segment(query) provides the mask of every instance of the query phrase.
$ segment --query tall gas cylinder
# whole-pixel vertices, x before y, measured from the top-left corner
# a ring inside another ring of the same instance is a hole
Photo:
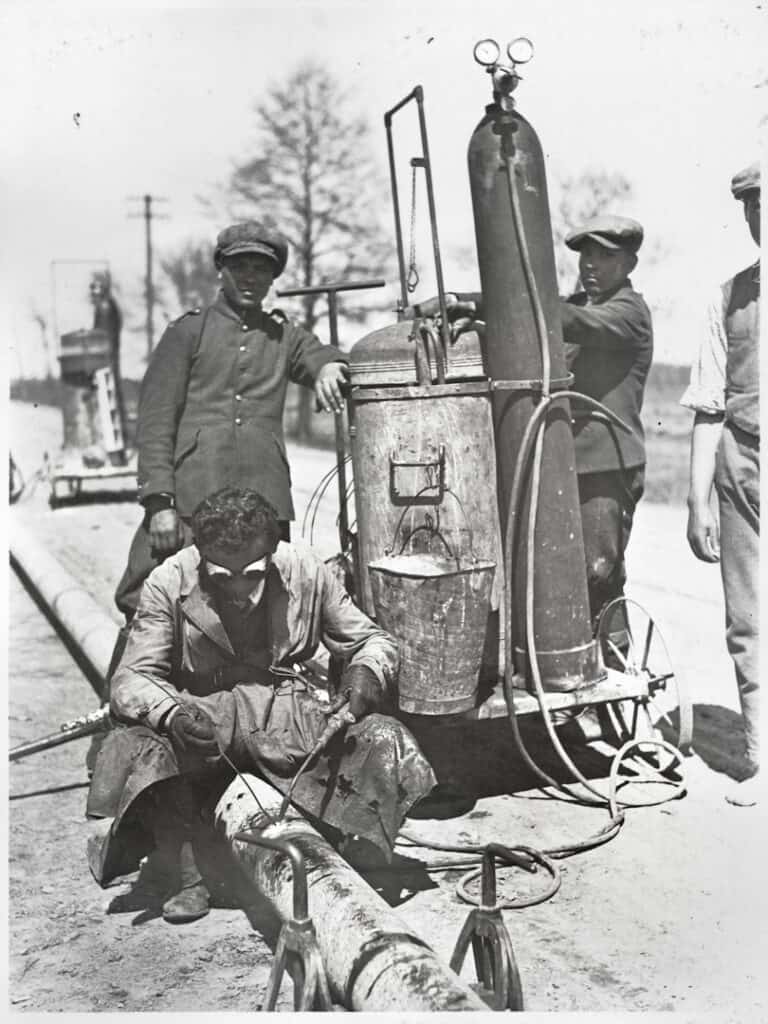
[[[542,392],[543,364],[539,323],[545,326],[552,390],[567,388],[568,379],[562,337],[551,227],[542,148],[532,125],[516,110],[510,95],[518,81],[514,69],[493,65],[494,97],[468,143],[468,161],[485,323],[483,350],[485,365],[492,382],[492,406],[497,463],[499,516],[504,537],[516,460],[524,433]],[[595,680],[600,674],[596,645],[592,638],[569,402],[565,399],[554,401],[545,420],[537,522],[531,551],[534,558],[534,639],[544,689],[570,691]],[[526,673],[525,590],[528,493],[517,516],[518,538],[512,557],[516,660],[517,672]],[[519,217],[515,217],[512,189],[516,189]]]
[[[443,691],[437,679],[432,690],[407,704],[401,699],[401,708],[412,713],[445,715],[464,711],[475,705],[481,681],[497,682],[499,667],[499,606],[503,590],[502,557],[496,500],[496,468],[489,391],[476,332],[466,332],[451,346],[443,383],[435,382],[440,342],[422,321],[403,321],[373,332],[357,343],[350,352],[349,428],[355,488],[359,604],[374,618],[377,612],[369,567],[387,556],[425,553],[442,556],[462,567],[490,562],[497,568],[485,620],[479,625],[483,642],[482,664],[461,684],[461,694]],[[479,626],[463,623],[462,629],[472,628],[474,642]],[[424,623],[426,631],[436,623]]]

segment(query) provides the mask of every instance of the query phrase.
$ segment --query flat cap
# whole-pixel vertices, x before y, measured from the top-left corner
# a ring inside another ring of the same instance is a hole
[[[278,277],[285,270],[288,254],[288,245],[286,239],[276,231],[256,221],[247,221],[229,226],[219,233],[214,254],[214,261],[217,267],[224,258],[240,253],[250,252],[263,254],[272,259],[276,266],[274,277]]]
[[[627,218],[610,215],[602,215],[593,218],[567,236],[565,240],[567,246],[572,250],[579,251],[586,240],[594,240],[606,248],[613,250],[625,250],[636,253],[643,241],[643,228],[637,221]]]
[[[755,190],[760,190],[760,166],[759,162],[755,162],[737,173],[732,179],[731,184],[731,190],[734,197],[738,200],[742,199],[747,192]]]

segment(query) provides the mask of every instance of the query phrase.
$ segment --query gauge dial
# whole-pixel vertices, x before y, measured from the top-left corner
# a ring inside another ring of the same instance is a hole
[[[500,49],[497,43],[491,39],[484,39],[475,44],[473,52],[476,62],[487,67],[496,63],[500,55]]]
[[[508,44],[507,49],[507,54],[510,60],[515,64],[523,64],[529,62],[533,55],[534,49],[531,40],[526,37],[517,37]]]

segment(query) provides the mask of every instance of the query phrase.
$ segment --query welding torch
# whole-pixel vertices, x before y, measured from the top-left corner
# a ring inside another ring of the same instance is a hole
[[[356,719],[349,709],[349,701],[345,701],[328,719],[326,725],[312,749],[300,766],[290,783],[281,803],[278,815],[278,821],[282,820],[285,815],[297,782],[313,760],[322,752],[334,736],[348,726],[355,723]]]

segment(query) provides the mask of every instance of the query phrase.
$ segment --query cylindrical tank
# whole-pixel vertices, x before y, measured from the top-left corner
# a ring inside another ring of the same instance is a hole
[[[436,375],[435,344],[440,344],[421,329],[418,322],[404,321],[373,332],[355,345],[350,354],[350,438],[355,487],[360,603],[371,616],[376,613],[368,565],[390,554],[423,553],[445,556],[447,552],[465,566],[474,561],[495,564],[496,570],[485,632],[483,663],[477,678],[497,682],[499,663],[499,610],[503,589],[502,558],[496,499],[496,468],[489,392],[476,333],[464,332],[449,350],[445,384],[433,384]],[[450,713],[456,708],[447,699],[443,709],[436,694],[430,713]]]
[[[524,270],[521,243],[514,218],[505,152],[510,154],[530,261],[545,319],[553,385],[564,388],[567,376],[563,344],[543,154],[534,129],[517,111],[504,110],[495,102],[488,106],[469,143],[468,159],[485,323],[483,350],[485,367],[496,385],[491,393],[498,473],[498,506],[503,535],[506,526],[515,462],[526,426],[537,403],[536,380],[542,380],[542,359],[533,297]],[[534,635],[544,689],[571,690],[599,678],[597,648],[592,638],[569,403],[565,399],[552,405],[544,438],[538,520],[535,536]],[[513,556],[517,660],[517,671],[526,671],[524,610],[527,507],[517,522],[523,534]]]

